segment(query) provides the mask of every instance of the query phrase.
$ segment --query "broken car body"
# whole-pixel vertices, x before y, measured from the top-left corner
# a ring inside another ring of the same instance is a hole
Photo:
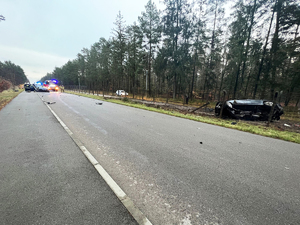
[[[268,120],[270,111],[271,111],[273,104],[273,102],[265,100],[245,99],[243,100],[231,100],[225,101],[225,103],[223,107],[222,117],[228,117],[234,119],[260,120]],[[272,116],[272,120],[279,120],[281,115],[283,114],[283,108],[280,104],[276,104],[274,107],[273,115]],[[215,107],[215,115],[218,116],[221,114],[221,110],[222,108],[223,102],[218,102]]]

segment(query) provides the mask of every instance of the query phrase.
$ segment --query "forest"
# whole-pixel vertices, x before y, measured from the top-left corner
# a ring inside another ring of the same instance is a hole
[[[0,92],[1,92],[10,88],[18,85],[26,83],[24,82],[29,82],[22,68],[19,66],[15,64],[10,61],[6,61],[2,63],[0,60]]]
[[[279,101],[285,105],[298,105],[300,98],[300,38],[299,34],[300,16],[300,0],[183,0],[163,0],[164,10],[159,10],[153,1],[149,0],[141,14],[133,24],[127,26],[121,12],[117,14],[111,36],[108,40],[102,37],[88,48],[84,48],[71,60],[61,67],[56,67],[53,71],[42,78],[42,80],[57,78],[67,89],[76,87],[95,93],[113,93],[120,89],[126,90],[134,98],[138,96],[146,96],[154,99],[159,97],[174,98],[180,98],[187,95],[191,100],[196,98],[208,101],[217,101],[223,99],[266,99],[273,100],[276,92],[279,97]]]

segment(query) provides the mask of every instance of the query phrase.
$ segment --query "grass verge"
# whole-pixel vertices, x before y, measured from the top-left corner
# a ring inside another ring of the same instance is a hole
[[[270,137],[300,144],[300,134],[295,132],[284,131],[276,130],[271,127],[267,127],[255,125],[250,124],[246,122],[240,121],[235,124],[231,124],[237,120],[225,120],[218,118],[213,118],[206,116],[199,116],[191,114],[184,114],[179,112],[160,109],[159,108],[149,107],[145,105],[134,102],[127,98],[123,98],[122,100],[116,99],[108,99],[101,96],[80,93],[68,91],[65,92],[68,93],[95,99],[114,103],[128,106],[146,110],[161,113],[178,117],[206,123],[234,129],[255,134]]]
[[[15,91],[11,89],[8,90],[6,90],[0,93],[0,111],[3,108],[19,94],[24,90],[21,90]]]

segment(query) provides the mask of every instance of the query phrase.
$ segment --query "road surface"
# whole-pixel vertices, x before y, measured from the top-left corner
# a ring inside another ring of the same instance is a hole
[[[120,224],[137,225],[137,223],[109,187],[82,153],[46,106],[34,92],[23,92],[0,111],[0,224],[22,225],[27,224],[102,224],[113,225]]]
[[[49,93],[30,93],[41,97],[36,100],[54,103],[49,105],[51,108],[108,172],[119,185],[153,224],[243,224],[248,225],[279,224],[300,224],[300,163],[300,145],[230,129],[133,108],[106,102],[101,105],[97,104],[101,101],[69,94],[53,92]]]

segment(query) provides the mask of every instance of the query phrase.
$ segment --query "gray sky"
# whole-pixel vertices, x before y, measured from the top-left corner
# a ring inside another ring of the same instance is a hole
[[[56,66],[60,67],[70,60],[75,59],[77,54],[84,48],[88,48],[102,37],[107,39],[112,36],[112,30],[115,26],[114,23],[120,10],[127,25],[132,25],[138,18],[144,10],[148,0],[1,0],[0,5],[0,15],[5,16],[5,21],[0,21],[0,61],[3,62],[9,60],[17,65],[21,66],[31,83],[36,82],[48,72],[52,72]],[[162,4],[157,0],[152,0],[156,4],[158,8],[163,8]]]

